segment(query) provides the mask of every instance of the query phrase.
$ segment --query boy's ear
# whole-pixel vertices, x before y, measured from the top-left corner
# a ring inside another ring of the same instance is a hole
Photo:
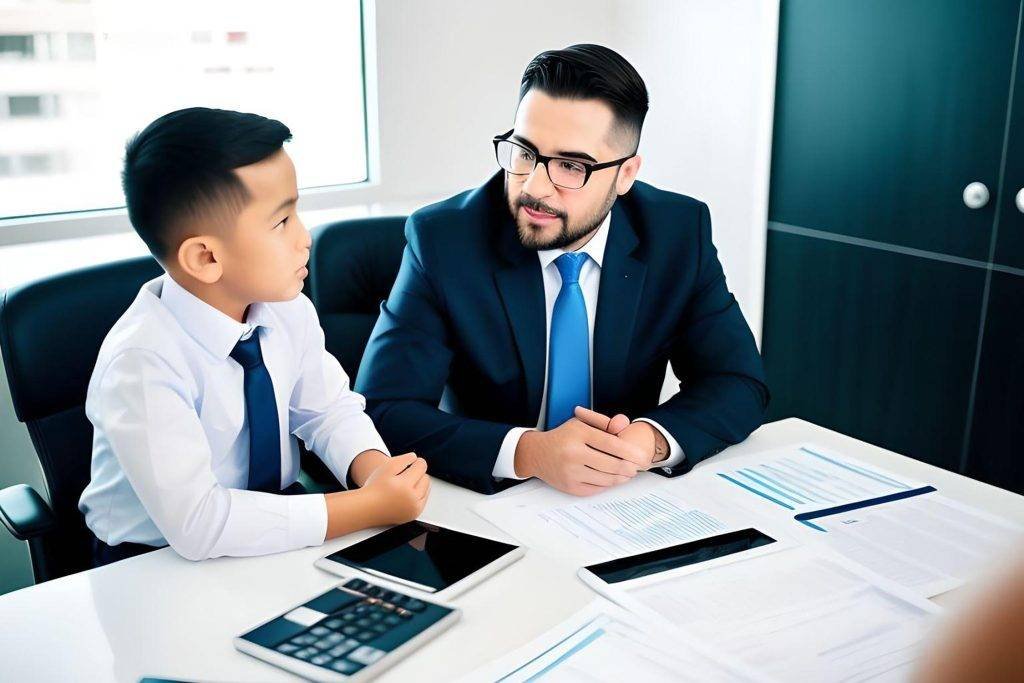
[[[223,268],[217,259],[214,250],[216,239],[208,235],[202,235],[189,238],[182,242],[177,253],[177,262],[182,271],[192,277],[206,284],[213,284],[220,280],[223,274]]]

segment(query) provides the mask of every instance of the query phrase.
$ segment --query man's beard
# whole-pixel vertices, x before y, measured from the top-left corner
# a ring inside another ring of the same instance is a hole
[[[508,188],[506,179],[505,193],[509,209],[516,224],[518,237],[522,245],[528,249],[538,251],[542,250],[563,249],[596,231],[605,220],[616,198],[616,184],[612,183],[608,194],[594,213],[579,223],[570,224],[565,212],[556,212],[546,205],[525,193],[521,193],[514,204],[508,197]],[[520,207],[526,207],[532,210],[552,213],[561,221],[561,228],[557,235],[545,241],[538,239],[538,233],[531,227],[528,216],[522,219],[518,217]]]

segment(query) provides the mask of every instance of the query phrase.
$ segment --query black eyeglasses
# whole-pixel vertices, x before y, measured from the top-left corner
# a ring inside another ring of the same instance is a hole
[[[496,157],[500,167],[507,172],[514,175],[530,175],[538,164],[544,164],[552,184],[565,189],[580,189],[585,185],[593,172],[607,168],[618,166],[634,157],[635,153],[613,161],[598,163],[588,163],[575,159],[545,156],[536,151],[508,139],[515,130],[511,129],[507,133],[493,137]]]

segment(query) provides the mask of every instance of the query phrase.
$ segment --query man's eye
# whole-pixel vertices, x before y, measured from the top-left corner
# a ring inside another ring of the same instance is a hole
[[[274,229],[276,229],[284,226],[287,222],[289,217],[287,217],[284,219],[276,225],[275,224]]]
[[[526,150],[520,150],[520,156],[523,160],[530,161],[534,160],[534,154]]]

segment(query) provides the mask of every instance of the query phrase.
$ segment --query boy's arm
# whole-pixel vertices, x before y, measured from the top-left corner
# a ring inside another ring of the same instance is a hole
[[[309,449],[318,455],[342,484],[348,486],[348,476],[358,486],[362,486],[372,471],[388,457],[387,447],[364,410],[365,402],[363,397],[350,389],[349,379],[337,359],[326,350],[324,336],[312,303],[303,297],[305,305],[305,342],[301,352],[299,377],[292,392],[289,409],[289,425],[291,432],[301,439]]]
[[[222,556],[252,556],[283,551],[323,543],[327,530],[327,507],[323,495],[286,496],[224,487],[215,478],[211,468],[212,452],[187,388],[187,384],[166,361],[151,351],[134,349],[123,352],[108,365],[97,387],[99,393],[95,418],[140,501],[168,543],[183,557],[193,560]]]

